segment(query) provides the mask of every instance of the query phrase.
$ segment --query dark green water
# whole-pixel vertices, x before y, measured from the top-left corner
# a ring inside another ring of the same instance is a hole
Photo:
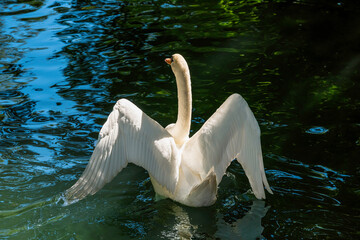
[[[1,0],[0,5],[0,239],[273,239],[360,239],[360,71],[360,5],[355,1],[187,1],[49,0]],[[275,195],[267,195],[266,201],[257,201],[249,191],[249,184],[240,165],[233,162],[221,184],[217,204],[207,208],[190,208],[168,200],[154,202],[154,193],[146,170],[130,165],[100,192],[66,208],[58,196],[73,184],[83,171],[92,152],[98,133],[114,104],[119,98],[126,97],[164,126],[175,121],[177,113],[177,102],[175,81],[170,69],[162,60],[176,52],[183,54],[189,63],[192,79],[194,109],[192,131],[199,129],[202,124],[232,92],[240,93],[248,102],[260,124],[266,173]]]

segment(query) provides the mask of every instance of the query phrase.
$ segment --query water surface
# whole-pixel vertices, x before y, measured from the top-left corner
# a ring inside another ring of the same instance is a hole
[[[359,99],[360,35],[360,8],[355,1],[196,1],[40,0],[3,0],[0,6],[0,238],[9,239],[279,239],[359,239],[360,213],[360,166],[358,162],[360,146],[360,103]],[[164,126],[175,121],[177,115],[175,79],[170,69],[162,60],[177,51],[187,58],[192,76],[193,108],[192,134],[199,129],[204,122],[231,93],[238,92],[247,100],[262,129],[262,143],[266,173],[275,195],[268,194],[265,201],[256,200],[249,190],[249,185],[240,164],[233,162],[220,185],[217,202],[209,208],[190,208],[169,200],[155,201],[153,189],[146,170],[130,165],[101,191],[75,204],[65,207],[60,197],[62,192],[71,186],[82,173],[92,152],[99,130],[118,99],[124,97],[132,101],[151,117]]]

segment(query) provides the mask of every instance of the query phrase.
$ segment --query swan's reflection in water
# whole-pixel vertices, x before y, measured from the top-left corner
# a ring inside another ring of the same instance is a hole
[[[231,224],[225,222],[221,216],[217,224],[217,231],[215,236],[221,239],[243,239],[247,240],[253,239],[257,239],[261,238],[261,235],[264,229],[261,223],[262,218],[265,216],[270,206],[265,207],[265,202],[260,200],[254,200],[250,210],[246,213],[244,217]]]
[[[202,239],[207,236],[214,236],[220,239],[243,239],[247,240],[260,238],[264,228],[261,224],[261,220],[266,214],[270,206],[265,206],[265,202],[260,200],[254,200],[250,210],[241,218],[230,224],[230,223],[225,222],[224,217],[221,213],[216,212],[216,208],[189,208],[175,204],[171,207],[175,216],[174,223],[172,231],[163,231],[161,235],[167,237],[174,239],[185,239],[200,238]]]

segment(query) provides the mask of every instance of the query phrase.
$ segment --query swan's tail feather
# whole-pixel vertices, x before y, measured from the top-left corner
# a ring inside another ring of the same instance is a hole
[[[203,206],[209,206],[213,204],[216,200],[217,190],[217,186],[216,175],[213,167],[209,172],[208,174],[203,181],[199,184],[193,187],[187,197],[190,201],[187,205],[196,207]]]

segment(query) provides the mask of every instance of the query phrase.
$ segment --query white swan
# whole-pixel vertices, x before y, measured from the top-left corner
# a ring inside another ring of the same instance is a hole
[[[264,185],[268,192],[272,193],[266,178],[264,170],[260,140],[260,131],[257,121],[245,100],[238,94],[231,95],[205,123],[199,131],[189,138],[191,119],[192,104],[190,74],[188,66],[184,58],[179,54],[175,54],[170,58],[164,59],[170,65],[176,78],[178,98],[178,118],[175,124],[171,124],[165,128],[149,117],[131,102],[125,99],[121,99],[117,102],[100,132],[98,142],[87,166],[81,177],[72,187],[65,192],[65,198],[68,203],[79,200],[90,194],[94,194],[115,177],[129,162],[142,167],[147,170],[156,193],[164,197],[170,198],[185,205],[198,207],[211,205],[216,201],[217,187],[231,162],[235,157],[243,167],[248,178],[254,194],[259,199],[265,198]]]

